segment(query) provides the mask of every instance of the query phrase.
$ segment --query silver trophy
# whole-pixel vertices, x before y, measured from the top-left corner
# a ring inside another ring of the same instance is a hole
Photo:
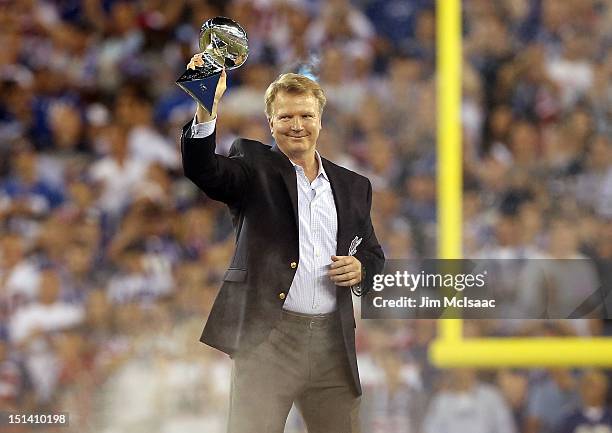
[[[215,17],[204,22],[201,28],[199,42],[204,64],[193,69],[188,69],[176,82],[181,88],[204,107],[211,114],[216,89],[222,69],[230,70],[240,67],[246,60],[249,54],[247,33],[237,22],[225,17]]]

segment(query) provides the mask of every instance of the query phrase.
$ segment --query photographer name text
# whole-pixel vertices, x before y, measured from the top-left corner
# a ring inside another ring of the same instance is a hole
[[[404,296],[388,299],[381,295],[375,296],[372,301],[372,305],[377,308],[496,308],[496,299],[481,299],[467,296],[463,291],[472,288],[483,288],[486,283],[487,271],[475,274],[465,273],[430,273],[423,271],[416,273],[405,271],[397,271],[394,273],[374,275],[372,289],[376,292],[382,292],[385,288],[402,289],[412,294],[418,289],[436,289],[448,291],[453,290],[452,294],[438,298],[424,295],[417,297]]]
[[[373,299],[373,306],[377,308],[495,308],[495,299],[473,299],[466,297],[445,297],[441,300],[424,296],[419,299],[412,298],[404,296],[398,299],[385,299],[381,296],[378,296]]]

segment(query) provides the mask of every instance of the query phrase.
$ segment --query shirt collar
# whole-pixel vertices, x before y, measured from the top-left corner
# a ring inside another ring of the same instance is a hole
[[[325,172],[319,152],[315,150],[315,156],[317,160],[318,164],[318,171],[317,175],[315,179],[322,175],[323,178],[329,182],[329,179],[326,172]],[[290,159],[289,159],[292,165],[297,169],[298,167],[303,170],[304,169],[300,166],[296,164]]]

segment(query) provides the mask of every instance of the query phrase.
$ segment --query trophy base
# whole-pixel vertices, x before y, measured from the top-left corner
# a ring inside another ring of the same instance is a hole
[[[207,76],[203,76],[202,71],[188,69],[176,82],[177,85],[187,93],[207,110],[209,114],[211,113],[218,81],[219,81],[221,75],[220,72]]]

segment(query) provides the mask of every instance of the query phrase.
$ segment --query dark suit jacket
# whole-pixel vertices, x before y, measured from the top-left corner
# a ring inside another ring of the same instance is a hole
[[[295,170],[290,161],[276,146],[272,147],[253,140],[237,139],[233,144],[228,157],[215,154],[215,133],[206,138],[191,138],[190,121],[183,129],[181,144],[184,174],[211,198],[226,203],[231,212],[236,233],[236,249],[230,266],[224,276],[222,285],[212,308],[200,340],[232,356],[263,341],[279,319],[284,299],[292,283],[296,271],[295,262],[299,264],[297,186]],[[347,255],[351,240],[356,236],[364,238],[355,255],[363,265],[366,277],[362,284],[362,291],[367,291],[371,286],[373,275],[382,271],[384,256],[374,232],[370,217],[372,189],[368,179],[322,158],[324,168],[330,180],[338,218],[337,255]],[[337,306],[341,320],[344,341],[357,395],[361,393],[355,350],[355,326],[351,290],[347,287],[337,287]]]

